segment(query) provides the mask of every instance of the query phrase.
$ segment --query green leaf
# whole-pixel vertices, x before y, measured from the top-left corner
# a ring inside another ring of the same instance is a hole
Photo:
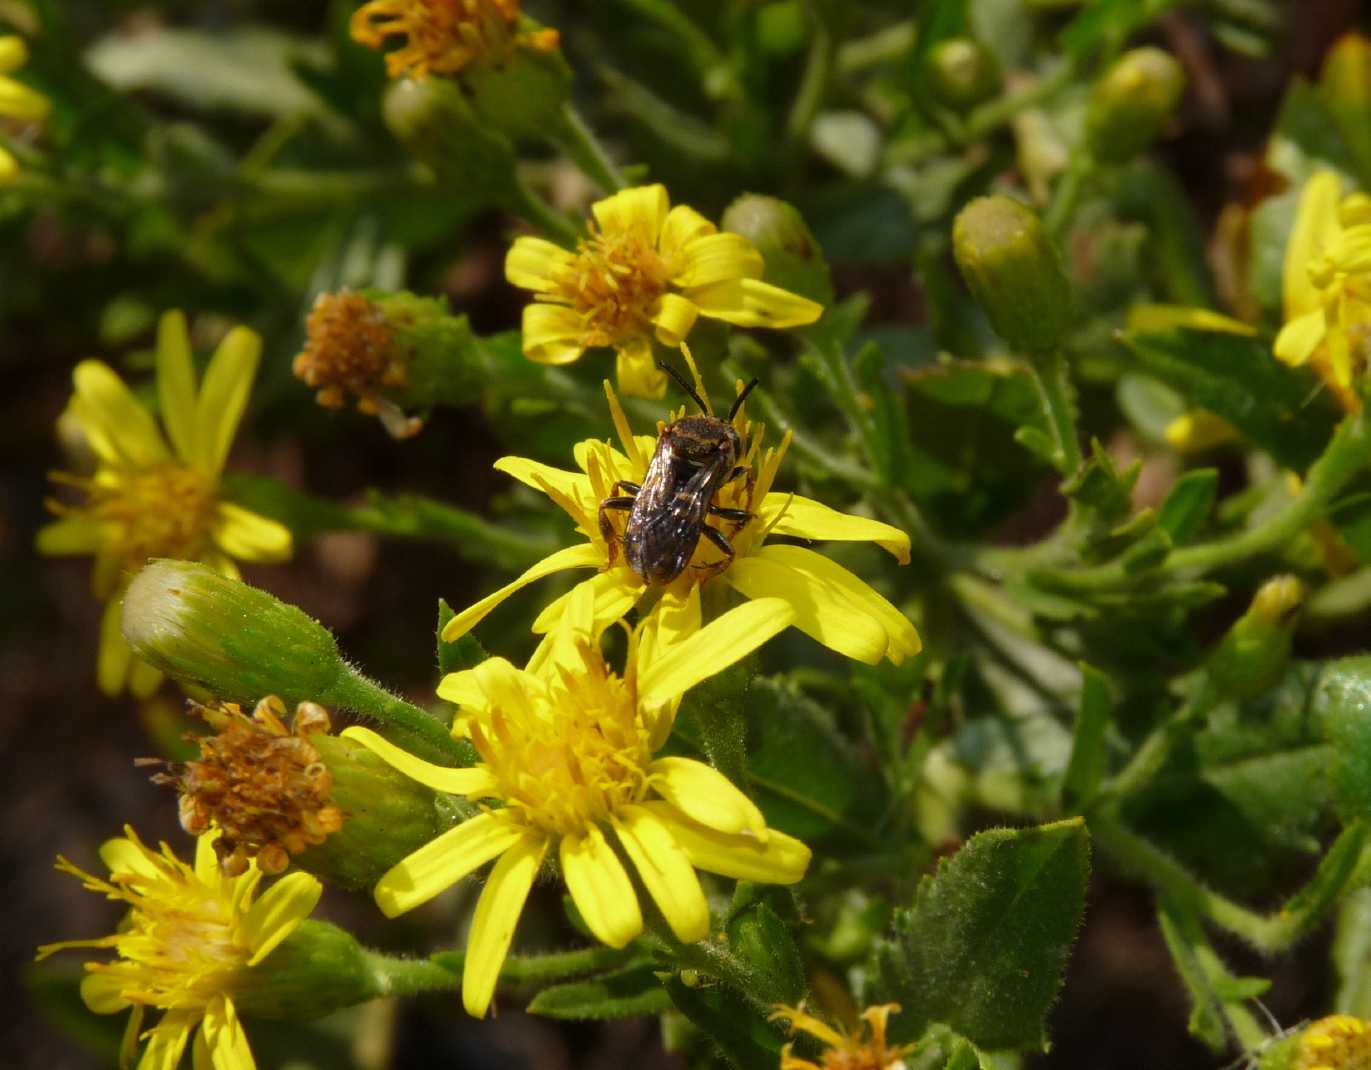
[[[1270,980],[1257,977],[1241,977],[1231,974],[1209,943],[1197,918],[1174,902],[1163,899],[1159,906],[1159,919],[1164,939],[1192,1002],[1188,1031],[1215,1052],[1222,1052],[1227,1045],[1229,1024],[1241,1029],[1256,1024],[1241,1004],[1264,994],[1270,988]]]
[[[1255,444],[1271,453],[1283,465],[1302,472],[1322,453],[1338,417],[1334,404],[1307,370],[1292,369],[1274,358],[1266,341],[1234,333],[1178,328],[1166,331],[1128,332],[1123,338],[1143,370],[1182,393],[1190,404],[1208,409],[1227,420]]]
[[[666,991],[675,1007],[710,1038],[731,1066],[739,1070],[774,1070],[778,1064],[781,1043],[774,1030],[758,1015],[750,1011],[737,995],[722,987],[690,987],[675,975],[664,982]]]
[[[1336,806],[1345,821],[1371,815],[1371,655],[1362,655],[1329,663],[1320,679],[1313,700],[1314,710],[1332,747],[1330,774]]]
[[[1113,699],[1108,678],[1088,664],[1081,663],[1082,691],[1074,731],[1071,756],[1062,784],[1062,802],[1072,812],[1079,812],[1088,807],[1097,795],[1104,770],[1106,733],[1112,716]]]
[[[1219,472],[1211,467],[1188,472],[1179,478],[1163,501],[1158,512],[1158,525],[1168,533],[1173,544],[1179,545],[1191,540],[1200,532],[1213,507],[1216,498]]]
[[[751,678],[754,669],[749,658],[709,678],[691,690],[682,703],[673,731],[702,751],[712,765],[731,781],[739,786],[746,783],[748,764],[746,740],[750,690],[754,682]]]
[[[489,656],[474,635],[467,633],[454,642],[444,642],[441,638],[444,627],[456,615],[444,598],[440,597],[438,619],[435,637],[437,648],[438,669],[441,675],[474,668],[486,660]]]
[[[647,966],[635,966],[585,980],[550,986],[535,996],[526,1009],[529,1013],[565,1020],[597,1020],[659,1014],[671,1008],[672,1003],[655,971]]]
[[[1090,460],[1062,486],[1062,492],[1092,510],[1098,523],[1104,525],[1116,525],[1130,514],[1132,506],[1131,495],[1141,469],[1141,461],[1135,462],[1122,472],[1118,470],[1113,458],[1098,440],[1093,440]]]
[[[1338,988],[1332,1009],[1338,1013],[1350,1014],[1360,1018],[1371,1017],[1371,888],[1360,888],[1347,895],[1340,906],[1332,947],[1332,961],[1338,977]]]
[[[891,1022],[900,1039],[916,1037],[929,1022],[942,1022],[984,1049],[1042,1049],[1045,1044],[1045,1017],[1062,983],[1062,973],[1082,915],[1089,872],[1089,835],[1083,820],[1078,818],[1034,828],[989,830],[973,836],[958,853],[941,864],[935,876],[923,878],[912,906],[897,913],[893,936],[878,954],[885,997],[900,1001],[906,1012]]]

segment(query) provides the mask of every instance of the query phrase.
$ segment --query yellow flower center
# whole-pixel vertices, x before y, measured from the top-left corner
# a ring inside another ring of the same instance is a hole
[[[634,230],[596,233],[580,242],[574,259],[560,283],[560,297],[581,315],[585,327],[581,342],[584,346],[619,346],[633,338],[647,336],[651,328],[650,322],[668,285],[672,270],[646,235]]]
[[[525,44],[541,51],[551,51],[558,46],[558,32],[545,29],[525,34],[515,33],[520,13],[520,0],[371,0],[354,13],[350,27],[352,38],[366,47],[382,48],[387,37],[404,38],[403,46],[385,56],[389,76],[423,78],[429,73],[454,74],[479,57],[502,58],[513,44]]]
[[[1334,1015],[1315,1022],[1304,1031],[1299,1040],[1298,1055],[1293,1065],[1293,1070],[1371,1070],[1371,1035],[1366,1021],[1347,1015]]]
[[[581,834],[591,825],[601,823],[623,806],[639,801],[647,791],[647,767],[652,758],[647,732],[637,714],[635,689],[609,671],[598,651],[582,647],[583,671],[562,673],[545,699],[535,699],[531,712],[496,711],[470,725],[471,739],[498,784],[493,794],[520,811],[527,823],[554,835]]]

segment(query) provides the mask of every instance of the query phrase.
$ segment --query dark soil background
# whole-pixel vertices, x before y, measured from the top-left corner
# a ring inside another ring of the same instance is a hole
[[[127,820],[147,839],[183,844],[172,796],[132,766],[133,757],[154,752],[135,702],[101,698],[94,683],[98,606],[89,595],[87,563],[39,560],[32,551],[34,533],[45,520],[46,472],[60,465],[52,424],[68,397],[70,368],[93,346],[62,329],[65,296],[57,291],[42,318],[0,324],[0,599],[0,737],[6,764],[0,791],[0,972],[6,1000],[0,1015],[0,1067],[79,1070],[104,1064],[57,1028],[53,1001],[34,997],[23,980],[37,943],[109,932],[116,910],[50,867],[58,851],[88,866],[97,845]],[[1029,1062],[1039,1070],[1185,1070],[1222,1064],[1186,1036],[1187,1005],[1159,935],[1149,893],[1106,871],[1097,872],[1085,923],[1051,1027],[1053,1051]],[[348,655],[422,702],[431,686],[432,615],[435,593],[460,606],[478,596],[478,578],[448,549],[340,534],[303,546],[292,565],[248,572],[247,576],[331,625]],[[1225,52],[1206,36],[1199,18],[1169,16],[1158,36],[1186,62],[1192,82],[1178,131],[1161,151],[1189,190],[1206,226],[1226,199],[1242,196],[1285,86],[1293,77],[1314,72],[1329,42],[1367,17],[1357,0],[1291,0],[1297,10],[1278,54],[1259,61]],[[236,453],[234,466],[277,475],[317,493],[347,499],[369,485],[441,495],[469,508],[480,508],[492,486],[489,463],[500,451],[479,412],[442,411],[414,444],[396,445],[375,424],[350,414],[310,413],[303,425],[271,426],[259,420]],[[453,1000],[431,997],[375,1013],[374,1024],[395,1028],[394,1067],[654,1068],[681,1065],[661,1052],[655,1020],[573,1028],[521,1015],[510,1004],[495,1022],[472,1023]],[[514,324],[518,308],[501,277],[502,221],[485,219],[475,226],[464,262],[451,274],[454,306],[478,314],[482,330]],[[1267,1005],[1286,1025],[1322,1013],[1330,995],[1325,932],[1276,964],[1261,964],[1277,979]],[[364,942],[380,941],[378,918],[363,900],[327,898],[324,914],[346,922]],[[24,235],[34,258],[82,236],[52,233],[52,221],[39,217]],[[869,286],[860,269],[837,268],[846,289]],[[275,351],[264,359],[288,362],[293,352]],[[347,427],[326,437],[329,419]]]

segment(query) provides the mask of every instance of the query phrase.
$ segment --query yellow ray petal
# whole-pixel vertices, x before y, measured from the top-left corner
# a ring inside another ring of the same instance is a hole
[[[0,145],[0,187],[12,185],[19,178],[20,168],[18,162],[13,155],[4,147]]]
[[[1282,283],[1285,316],[1288,321],[1319,306],[1321,296],[1308,275],[1309,263],[1323,251],[1339,231],[1337,208],[1342,189],[1341,180],[1333,171],[1316,172],[1306,183],[1301,194],[1295,222],[1289,237],[1283,263]]]
[[[616,351],[616,379],[620,392],[627,396],[658,400],[665,396],[668,378],[655,364],[650,340],[646,338],[631,340]]]
[[[564,835],[560,847],[560,857],[565,881],[579,912],[594,935],[609,947],[622,948],[642,932],[643,923],[634,888],[622,864],[598,827],[591,825],[584,836]]]
[[[82,978],[79,988],[80,996],[85,1006],[93,1013],[105,1015],[118,1012],[130,1006],[129,1000],[123,996],[124,982],[119,978],[103,972],[88,973]]]
[[[700,312],[693,302],[678,294],[667,293],[662,296],[659,307],[652,318],[658,340],[664,345],[675,348],[688,336]]]
[[[222,470],[249,398],[261,350],[261,339],[256,333],[239,325],[229,331],[217,348],[206,370],[196,409],[196,444],[194,462],[201,471],[215,476]]]
[[[395,917],[423,904],[484,864],[525,839],[529,835],[526,827],[512,820],[507,810],[480,814],[445,832],[398,863],[379,880],[374,890],[374,899],[386,917]]]
[[[615,831],[647,889],[677,938],[685,943],[699,941],[709,934],[710,923],[708,907],[698,879],[683,849],[676,843],[667,827],[645,806],[622,807],[614,819]]]
[[[910,557],[910,539],[906,533],[888,524],[868,518],[840,512],[812,499],[795,495],[772,492],[767,495],[760,510],[761,525],[776,534],[825,541],[871,541],[889,552],[902,564],[908,564]],[[781,518],[772,526],[772,521],[779,513]]]
[[[749,832],[752,836],[764,839],[767,833],[765,819],[756,805],[725,776],[701,762],[681,757],[671,756],[657,759],[649,767],[649,784],[662,798],[695,821],[717,831],[730,834]]]
[[[467,712],[488,713],[498,709],[509,715],[524,717],[535,716],[534,707],[539,701],[546,701],[546,688],[542,679],[535,675],[518,669],[504,658],[492,657],[471,669],[446,674],[437,689],[439,696],[462,707]]]
[[[207,1007],[193,1046],[194,1070],[255,1070],[255,1064],[245,1031],[238,1017],[232,1001],[226,995],[212,998]]]
[[[24,122],[42,122],[49,116],[52,106],[49,98],[26,85],[8,78],[0,77],[0,115]]]
[[[149,1031],[149,1038],[138,1065],[138,1070],[177,1070],[192,1029],[199,1022],[200,1014],[198,1009],[177,1009],[167,1011],[155,1027]]]
[[[0,36],[0,75],[12,73],[25,65],[28,59],[28,51],[26,43],[22,37],[13,34]]]
[[[546,836],[526,831],[520,838],[510,845],[494,868],[477,904],[467,944],[462,986],[463,1004],[468,1013],[476,1017],[483,1017],[489,1006],[521,912],[548,846]]]
[[[131,659],[127,683],[130,695],[136,699],[144,699],[150,697],[158,688],[165,678],[164,674],[153,666],[135,656]]]
[[[1133,306],[1128,312],[1127,328],[1131,331],[1164,331],[1176,328],[1184,328],[1233,334],[1251,337],[1258,333],[1256,328],[1251,325],[1207,309],[1179,305],[1148,303]]]
[[[679,813],[669,803],[650,801],[640,805],[650,812],[684,852],[693,866],[705,871],[740,880],[785,884],[795,883],[805,875],[811,856],[811,850],[800,841],[774,829],[769,830],[765,841],[747,835],[731,835],[707,828]]]
[[[104,842],[99,849],[99,855],[103,864],[113,874],[132,874],[153,880],[160,879],[161,872],[140,846],[128,837],[116,837]]]
[[[504,473],[534,489],[545,493],[549,487],[569,500],[576,501],[588,499],[592,496],[589,480],[583,473],[563,470],[521,457],[507,456],[494,461],[493,468]]]
[[[603,233],[622,234],[636,233],[649,244],[655,247],[669,208],[669,199],[665,187],[659,183],[622,190],[592,205],[592,212]]]
[[[103,446],[113,452],[118,459],[134,467],[146,467],[170,460],[170,452],[151,414],[136,400],[122,380],[108,365],[96,360],[84,360],[73,371],[73,380],[79,404],[78,415],[93,448],[104,454]]]
[[[485,767],[457,768],[433,765],[396,746],[373,731],[361,726],[350,726],[340,734],[359,743],[405,775],[435,790],[451,794],[479,798],[488,795],[495,785],[494,779]]]
[[[220,834],[218,829],[213,828],[209,831],[196,837],[193,869],[198,880],[211,889],[218,889],[223,878],[214,845]]]
[[[111,599],[105,606],[101,622],[97,658],[97,685],[103,693],[109,696],[117,696],[123,691],[129,672],[133,656],[131,649],[123,636],[121,628],[122,614],[122,599]]]
[[[465,610],[450,620],[443,630],[442,637],[443,642],[452,642],[466,633],[509,596],[526,586],[546,576],[565,569],[599,567],[602,559],[601,551],[593,544],[586,543],[566,548],[556,552],[529,568],[515,580]]]
[[[805,298],[756,279],[746,278],[691,289],[687,294],[698,306],[702,315],[743,327],[789,328],[814,323],[824,311],[822,306]]]
[[[1307,362],[1326,335],[1326,318],[1322,308],[1318,308],[1291,320],[1284,325],[1278,334],[1273,347],[1276,356],[1284,362],[1293,366],[1299,366]]]
[[[623,617],[637,602],[645,589],[641,583],[635,583],[633,574],[625,568],[616,568],[608,572],[603,572],[577,586],[543,609],[533,623],[531,630],[536,634],[548,633],[556,627],[571,599],[582,587],[587,587],[593,595],[594,622],[596,634],[602,632],[605,627]]]
[[[738,234],[725,232],[697,238],[685,246],[680,257],[681,265],[679,271],[671,280],[674,284],[687,289],[749,278],[760,279],[764,266],[763,258],[750,241]]]
[[[580,358],[586,346],[583,341],[584,327],[578,313],[565,306],[544,302],[534,302],[525,306],[522,315],[522,342],[524,355],[534,362],[551,365],[561,365],[573,362]]]
[[[109,535],[106,527],[98,522],[83,516],[71,516],[59,519],[46,525],[38,531],[35,540],[35,548],[41,554],[48,556],[66,556],[94,554]]]
[[[511,245],[505,261],[506,280],[515,286],[540,293],[555,292],[559,287],[559,281],[573,265],[574,255],[567,250],[547,240],[530,236],[519,236]]]
[[[670,209],[663,224],[657,250],[668,264],[678,260],[689,242],[717,232],[717,227],[697,211],[687,205],[678,205]]]
[[[276,521],[229,502],[220,502],[216,508],[216,518],[212,533],[213,542],[226,554],[241,561],[261,563],[274,563],[289,560],[293,549],[293,540],[291,530]]]
[[[247,964],[253,966],[265,959],[304,920],[312,913],[322,893],[322,883],[306,872],[293,872],[279,879],[254,904],[243,919],[243,933],[254,953]]]
[[[193,366],[190,340],[184,315],[179,310],[165,312],[159,321],[156,348],[156,377],[161,418],[176,453],[188,463],[195,456],[196,430],[197,383]]]

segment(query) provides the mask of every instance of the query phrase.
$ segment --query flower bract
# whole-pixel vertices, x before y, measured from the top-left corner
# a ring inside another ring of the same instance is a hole
[[[789,606],[770,598],[736,608],[689,637],[668,646],[650,621],[633,632],[622,677],[604,663],[591,595],[582,590],[523,671],[499,657],[443,678],[438,694],[461,707],[456,732],[467,734],[482,760],[470,769],[427,764],[366,728],[349,728],[344,734],[365,744],[397,768],[430,787],[483,803],[483,812],[433,840],[395,866],[375,885],[375,899],[385,914],[395,916],[417,907],[487,862],[496,861],[476,906],[467,944],[462,991],[468,1013],[484,1016],[531,885],[548,853],[555,850],[571,896],[590,931],[610,947],[623,947],[644,928],[638,898],[624,862],[629,862],[678,939],[691,943],[707,936],[711,919],[696,869],[745,880],[789,884],[804,876],[811,853],[803,843],[767,826],[759,809],[721,774],[693,758],[656,756],[670,731],[675,702],[688,688],[744,656],[789,623]]]
[[[165,843],[156,851],[144,844],[130,827],[123,836],[106,842],[99,853],[111,876],[102,880],[59,857],[57,868],[80,879],[87,889],[129,906],[129,913],[116,932],[108,936],[50,944],[39,948],[39,959],[68,948],[113,949],[114,961],[88,963],[80,994],[90,1011],[106,1015],[132,1008],[124,1039],[120,1065],[129,1065],[140,1044],[144,1043],[138,1070],[174,1070],[193,1035],[195,1067],[252,1070],[254,1060],[234,1004],[234,989],[313,911],[322,890],[318,881],[303,872],[287,875],[254,901],[262,874],[253,866],[237,878],[222,876],[210,834],[198,838],[194,865],[183,863]],[[144,1031],[144,1016],[149,1009],[164,1011],[156,1025]]]
[[[626,189],[594,204],[590,233],[572,252],[542,238],[523,236],[515,240],[505,261],[506,276],[512,284],[534,292],[536,299],[524,308],[522,327],[524,352],[529,359],[546,364],[570,364],[589,347],[612,347],[616,351],[619,389],[632,396],[659,398],[665,394],[666,378],[653,364],[653,340],[672,348],[682,345],[700,315],[743,327],[791,328],[815,322],[823,311],[819,304],[762,281],[764,260],[753,244],[741,235],[723,232],[688,205],[671,207],[665,186],[656,184]]]
[[[67,411],[96,462],[91,475],[59,474],[53,478],[78,490],[84,499],[80,504],[49,503],[60,518],[37,533],[37,548],[46,555],[93,555],[92,589],[105,603],[97,675],[102,690],[115,695],[128,683],[134,694],[149,694],[161,679],[160,673],[134,658],[120,631],[120,600],[129,576],[153,557],[203,561],[229,576],[238,576],[234,561],[275,562],[289,558],[293,541],[288,528],[224,499],[219,482],[236,430],[247,403],[260,353],[260,338],[250,330],[237,326],[223,339],[198,385],[184,316],[171,311],[161,318],[156,348],[157,392],[162,427],[107,363],[86,359],[73,372],[75,391]]]

